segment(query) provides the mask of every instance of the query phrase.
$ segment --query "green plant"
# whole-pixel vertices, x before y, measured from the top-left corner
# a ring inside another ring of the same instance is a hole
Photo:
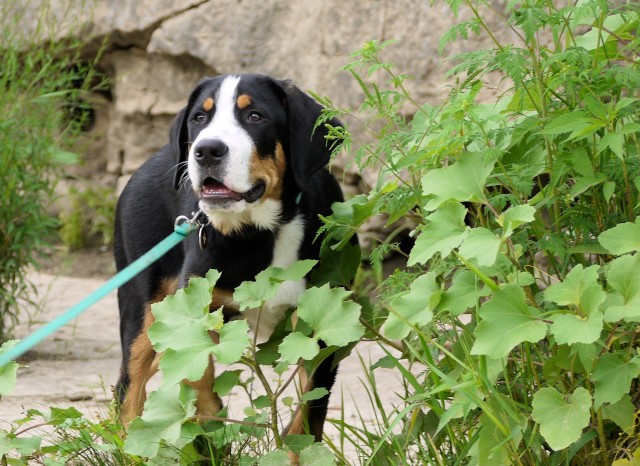
[[[27,276],[28,267],[37,267],[55,233],[56,221],[47,211],[57,180],[62,174],[64,165],[75,162],[77,157],[69,151],[86,118],[82,97],[93,81],[94,67],[81,59],[81,41],[61,40],[51,36],[50,25],[46,22],[43,8],[34,31],[24,26],[21,2],[9,1],[0,5],[0,33],[2,38],[0,50],[3,65],[0,71],[0,177],[0,289],[0,340],[4,339],[19,317],[19,303],[27,304],[33,295]]]
[[[104,187],[88,187],[80,191],[72,186],[67,194],[67,205],[59,216],[60,229],[59,233],[63,243],[71,250],[80,249],[87,246],[92,237],[103,246],[111,246],[113,242],[113,227],[115,215],[116,199],[112,189]]]
[[[455,26],[443,39],[442,46],[455,38],[484,33],[494,41],[494,49],[460,53],[450,73],[456,82],[445,104],[438,107],[418,104],[405,89],[406,77],[380,58],[387,44],[367,43],[347,67],[366,95],[362,109],[376,138],[369,144],[336,129],[334,136],[353,148],[357,165],[380,167],[379,182],[370,193],[347,201],[327,223],[326,230],[344,241],[373,215],[386,214],[389,226],[403,218],[408,219],[415,243],[407,256],[408,269],[396,272],[379,285],[380,299],[373,303],[373,316],[385,321],[378,337],[386,345],[400,338],[405,358],[425,369],[422,378],[404,374],[410,388],[385,434],[370,445],[368,465],[384,460],[385,451],[408,452],[400,464],[439,464],[598,465],[633,457],[638,435],[635,425],[639,363],[637,352],[637,274],[640,248],[637,219],[640,179],[638,132],[640,115],[638,56],[640,52],[640,9],[635,5],[595,0],[559,7],[547,1],[529,0],[508,3],[504,15],[488,2],[446,1],[455,11],[463,5],[471,10],[471,19]],[[477,103],[485,75],[501,71],[505,90],[494,103]],[[517,44],[501,44],[486,24],[486,13],[500,16],[521,41]],[[387,251],[402,252],[397,244],[385,240],[369,256],[375,269]],[[400,110],[412,105],[416,115],[408,119]],[[417,412],[424,421],[417,433],[413,428]],[[345,115],[334,108],[326,116]],[[367,327],[378,329],[374,318]],[[392,429],[404,425],[400,435]],[[403,448],[393,447],[399,439]]]

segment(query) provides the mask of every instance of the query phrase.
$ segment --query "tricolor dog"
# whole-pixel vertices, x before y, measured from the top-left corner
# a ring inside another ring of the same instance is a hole
[[[138,258],[172,232],[176,217],[201,210],[206,217],[207,242],[204,248],[196,233],[118,290],[121,341],[123,358],[116,394],[122,419],[125,424],[141,413],[146,396],[145,385],[157,368],[156,356],[145,330],[154,321],[149,307],[186,284],[191,277],[204,275],[213,267],[222,273],[214,293],[213,311],[223,305],[226,320],[240,316],[232,298],[233,291],[241,282],[254,279],[259,272],[270,266],[285,268],[300,259],[319,259],[320,241],[313,241],[321,224],[318,215],[330,215],[332,203],[343,200],[339,185],[325,167],[330,155],[324,126],[313,129],[323,107],[289,82],[258,75],[231,75],[202,80],[193,91],[186,106],[175,118],[170,131],[170,141],[134,174],[119,199],[116,216],[115,257],[119,271]],[[262,340],[266,339],[288,308],[293,307],[305,289],[305,280],[284,283],[261,317],[259,329],[255,328],[255,316],[250,312],[242,313]],[[303,433],[308,425],[310,433],[320,441],[329,395],[308,405],[305,414],[299,413],[290,426],[289,433]],[[190,383],[198,391],[197,408],[200,414],[216,414],[222,407],[220,400],[212,391],[214,368],[211,361],[203,379]],[[318,369],[307,386],[331,389],[336,377],[330,357]]]

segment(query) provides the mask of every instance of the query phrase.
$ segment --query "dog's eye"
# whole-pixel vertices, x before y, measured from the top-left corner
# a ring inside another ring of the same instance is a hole
[[[206,118],[205,114],[200,112],[197,112],[193,117],[193,121],[200,123],[204,122]]]
[[[247,116],[247,119],[251,122],[258,122],[264,119],[264,118],[260,113],[255,111],[251,111]]]

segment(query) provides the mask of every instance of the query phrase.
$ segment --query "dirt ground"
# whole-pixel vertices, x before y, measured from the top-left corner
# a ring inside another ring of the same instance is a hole
[[[117,380],[120,362],[120,353],[116,296],[115,291],[98,303],[69,325],[25,355],[21,361],[25,366],[19,370],[17,385],[12,393],[0,399],[0,425],[19,419],[30,408],[45,409],[50,406],[66,407],[73,406],[93,418],[106,416],[112,399],[111,389]],[[114,271],[110,253],[94,251],[55,261],[46,270],[30,274],[39,291],[41,310],[19,326],[16,337],[22,337],[43,323],[62,313],[103,284]],[[359,426],[360,415],[369,421],[372,416],[371,406],[363,388],[364,372],[359,357],[368,362],[376,362],[385,353],[373,343],[360,343],[352,354],[341,363],[336,384],[332,394],[328,417],[339,418],[343,409],[346,419]],[[376,372],[379,394],[387,408],[397,402],[401,386],[394,370],[377,368]],[[241,408],[231,409],[241,395],[233,394],[225,402],[232,412],[241,412]],[[337,434],[329,428],[327,432],[334,438]],[[159,383],[152,380],[151,385]]]

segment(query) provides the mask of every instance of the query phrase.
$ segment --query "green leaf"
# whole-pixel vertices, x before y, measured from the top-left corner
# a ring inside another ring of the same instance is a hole
[[[213,390],[216,393],[221,397],[224,397],[228,395],[236,385],[238,385],[240,378],[241,370],[229,370],[216,375]]]
[[[610,322],[615,322],[621,320],[632,321],[636,321],[640,320],[640,254],[621,256],[611,262],[606,276],[608,284],[612,289],[612,297],[620,297],[623,305],[613,305],[608,307],[605,312],[605,321]]]
[[[589,392],[584,387],[578,387],[567,399],[553,387],[544,387],[534,394],[532,405],[532,417],[540,426],[540,431],[546,441],[553,450],[561,450],[568,447],[579,439],[584,428],[588,426],[590,418],[590,410],[592,402]]]
[[[603,328],[603,315],[599,308],[607,296],[598,283],[598,266],[594,265],[585,269],[579,264],[568,273],[563,282],[554,284],[545,290],[544,295],[545,299],[561,305],[569,305],[573,307],[575,312],[557,315],[552,317],[553,323],[550,328],[550,332],[554,335],[558,344],[593,343],[598,339]]]
[[[329,394],[328,390],[326,388],[322,388],[320,387],[321,388],[316,388],[308,392],[303,394],[301,398],[302,401],[305,402],[321,399],[323,397]]]
[[[440,287],[435,281],[436,276],[434,272],[430,272],[420,276],[411,284],[410,289],[407,293],[391,300],[388,307],[392,310],[384,326],[384,334],[387,338],[396,339],[401,339],[407,336],[414,325],[421,326],[425,325],[430,322],[433,317],[433,311],[440,301],[442,293]]]
[[[341,288],[331,288],[327,284],[319,288],[315,287],[309,288],[298,300],[298,317],[310,325],[314,332],[314,337],[322,340],[329,346],[344,346],[350,342],[358,340],[364,333],[364,328],[359,320],[361,306],[353,301],[344,301],[351,293]]]
[[[535,218],[535,208],[527,204],[522,205],[518,205],[510,208],[499,216],[497,220],[499,224],[503,227],[503,232],[502,237],[505,238],[509,237],[516,228],[524,224],[532,222]]]
[[[604,419],[607,419],[612,421],[625,432],[631,434],[633,431],[635,419],[635,406],[632,402],[629,394],[624,394],[622,398],[616,403],[602,406],[602,415]]]
[[[447,203],[426,218],[428,222],[426,226],[422,229],[410,253],[408,266],[426,263],[438,251],[443,258],[450,254],[452,250],[460,245],[468,232],[467,228],[464,223],[464,219],[467,212],[466,208],[460,203]]]
[[[305,360],[311,360],[317,355],[320,349],[316,339],[308,337],[299,332],[292,332],[284,338],[278,348],[278,350],[282,357],[283,361],[291,364],[295,364],[301,358]]]
[[[250,330],[248,324],[245,320],[236,320],[224,324],[219,331],[219,343],[213,347],[212,351],[218,361],[224,364],[232,364],[239,361],[250,343],[248,334]]]
[[[577,264],[566,276],[564,280],[548,287],[544,292],[544,299],[560,305],[568,305],[572,304],[578,306],[581,302],[581,298],[586,288],[590,286],[598,286],[598,271],[599,267],[596,264],[585,269],[582,264]]]
[[[605,231],[599,235],[598,240],[603,247],[612,254],[617,255],[621,255],[630,252],[640,251],[640,225],[638,224],[626,222],[618,225],[610,229]]]
[[[615,133],[607,132],[601,139],[598,144],[597,154],[598,154],[608,147],[621,161],[624,157],[624,135],[620,133]]]
[[[480,282],[477,276],[471,271],[464,269],[459,269],[454,276],[451,285],[443,294],[440,304],[440,308],[444,310],[448,310],[453,316],[457,316],[465,312],[467,309],[476,307],[480,298],[490,294],[490,290]]]
[[[170,445],[172,449],[180,448],[192,440],[193,436],[183,436],[183,423],[195,414],[196,391],[187,386],[174,384],[165,384],[156,391],[151,393],[146,403],[142,416],[133,420],[129,427],[124,447],[125,452],[146,457],[153,457],[157,455],[163,442]]]
[[[303,260],[296,262],[286,269],[282,269],[277,267],[270,267],[257,274],[254,281],[246,281],[241,283],[235,290],[233,296],[234,301],[238,303],[239,308],[241,311],[252,308],[259,308],[267,301],[275,297],[278,289],[282,282],[287,281],[295,281],[300,280],[308,274],[318,261],[312,260]]]
[[[300,466],[335,466],[335,458],[327,446],[321,443],[314,443],[300,452]]]
[[[3,366],[0,367],[0,396],[9,394],[14,388],[16,383],[19,364],[13,361]],[[0,354],[7,351],[17,344],[18,340],[8,340],[0,346]]]
[[[224,324],[221,310],[211,313],[210,306],[215,285],[220,275],[218,271],[212,270],[204,277],[192,278],[186,288],[179,290],[173,295],[168,296],[161,302],[151,306],[156,321],[148,328],[148,335],[156,351],[163,353],[159,364],[166,383],[177,383],[184,379],[194,381],[200,379],[208,365],[210,356],[214,354],[219,361],[225,363],[237,362],[249,344],[248,333],[248,324],[244,321],[234,321]],[[220,335],[220,343],[216,345],[208,333],[215,329]]]
[[[493,168],[494,162],[488,163],[478,153],[465,152],[456,163],[442,168],[428,171],[423,177],[421,181],[424,195],[431,197],[424,207],[428,211],[432,211],[438,208],[446,201],[451,199],[462,202],[469,201],[481,201],[484,197],[484,187],[487,179]]]
[[[310,280],[313,285],[318,286],[328,283],[337,286],[349,287],[360,265],[361,255],[360,245],[347,243],[339,250],[334,250],[327,242],[323,242],[321,249],[319,266],[312,271]]]
[[[284,440],[287,447],[293,452],[298,455],[304,448],[308,447],[314,443],[315,439],[313,435],[299,434],[291,434],[286,436]]]
[[[616,186],[615,182],[611,181],[608,181],[603,184],[603,196],[608,203],[611,199],[615,190]]]
[[[564,314],[552,317],[553,322],[550,328],[550,333],[553,334],[558,344],[566,344],[571,345],[577,343],[593,343],[598,340],[603,329],[603,318],[602,313],[597,313],[589,317],[582,317],[578,315],[570,314]],[[604,291],[597,289],[602,295],[602,299],[604,302]]]
[[[481,266],[491,266],[495,263],[500,246],[500,238],[492,232],[486,228],[478,227],[470,230],[468,234],[464,239],[459,249],[460,256],[469,261],[474,261]]]
[[[259,458],[258,463],[259,466],[281,466],[290,464],[289,458],[287,452],[283,450],[276,450],[269,452]]]
[[[476,340],[471,350],[472,354],[488,356],[495,359],[505,357],[517,345],[523,342],[536,342],[545,337],[547,330],[547,324],[537,319],[540,313],[534,308],[527,305],[525,293],[521,287],[515,284],[506,284],[495,292],[490,301],[481,306],[479,312],[481,320],[476,329]]]
[[[632,381],[640,374],[640,356],[635,356],[626,362],[616,355],[611,353],[606,353],[600,357],[596,364],[594,371],[592,375],[592,379],[595,383],[594,398],[594,406],[596,410],[604,403],[617,403],[630,389]]]

